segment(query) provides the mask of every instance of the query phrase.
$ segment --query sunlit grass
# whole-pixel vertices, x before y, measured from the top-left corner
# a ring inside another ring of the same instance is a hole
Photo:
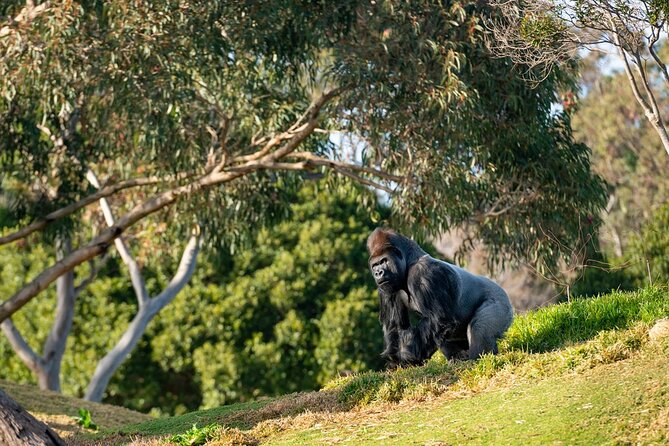
[[[596,426],[583,417],[586,412],[561,413],[541,398],[570,407],[569,381],[603,369],[601,365],[614,364],[597,379],[610,383],[605,385],[583,381],[581,387],[603,406],[613,404],[610,387],[615,382],[618,365],[642,356],[658,370],[666,366],[669,349],[666,339],[654,357],[650,352],[649,329],[655,321],[669,316],[669,289],[661,287],[652,287],[633,292],[614,292],[600,297],[578,300],[537,310],[517,317],[500,347],[499,355],[487,355],[476,361],[448,361],[438,352],[425,366],[404,368],[386,372],[368,372],[334,380],[319,392],[309,392],[189,413],[182,416],[158,419],[105,431],[95,436],[78,436],[74,445],[117,444],[137,436],[147,439],[134,443],[138,445],[156,444],[149,438],[161,438],[186,432],[194,426],[219,426],[213,444],[254,444],[260,440],[271,443],[289,431],[286,444],[330,441],[322,432],[309,428],[326,420],[342,420],[350,425],[332,425],[332,431],[363,439],[364,443],[403,444],[409,434],[432,438],[423,432],[409,432],[412,428],[408,422],[404,430],[388,432],[379,426],[379,442],[354,430],[359,417],[367,427],[375,407],[383,407],[385,411],[394,411],[393,407],[412,407],[417,411],[410,416],[425,425],[433,424],[432,414],[423,406],[437,400],[451,409],[445,411],[439,406],[433,410],[445,417],[472,409],[492,420],[503,419],[505,410],[513,410],[522,423],[542,423],[542,413],[566,430],[558,434],[539,426],[533,426],[545,441],[558,441],[563,434],[570,441],[599,441]],[[621,412],[621,420],[644,420],[668,404],[661,392],[653,397],[659,406],[649,411],[630,414],[630,408],[607,408],[612,413]],[[635,387],[619,397],[626,401],[634,396],[642,382],[633,373],[651,373],[638,364],[639,369],[626,377]],[[504,421],[495,422],[506,429],[504,444],[516,444],[518,439],[511,434],[522,428]],[[630,421],[615,421],[610,428],[620,430],[618,438],[637,439],[624,428]],[[510,403],[504,400],[519,388],[530,389],[520,393],[524,403]],[[584,429],[584,439],[567,433],[573,422]],[[662,423],[659,428],[650,428],[643,433],[654,439],[662,437]],[[498,441],[486,431],[475,434],[482,443]],[[456,419],[467,429],[471,428],[472,421]],[[457,433],[451,440],[464,441]],[[436,431],[446,428],[436,423]]]

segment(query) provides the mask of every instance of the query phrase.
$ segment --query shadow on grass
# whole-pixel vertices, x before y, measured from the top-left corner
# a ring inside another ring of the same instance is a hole
[[[202,427],[211,424],[217,424],[227,428],[234,428],[247,430],[252,428],[259,423],[270,419],[301,414],[307,411],[314,412],[328,412],[333,413],[347,410],[349,408],[338,399],[338,392],[330,390],[325,390],[317,392],[306,392],[290,394],[275,398],[268,398],[251,402],[234,404],[212,409],[201,410],[176,417],[162,418],[141,423],[129,425],[114,431],[126,434],[134,434],[146,436],[157,436],[170,435],[183,432],[195,425]]]

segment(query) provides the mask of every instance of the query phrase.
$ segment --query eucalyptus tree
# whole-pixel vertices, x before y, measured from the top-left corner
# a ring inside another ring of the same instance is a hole
[[[550,74],[556,65],[568,63],[578,57],[579,50],[606,51],[612,48],[620,58],[627,80],[635,99],[658,136],[665,151],[669,154],[669,138],[664,117],[665,111],[661,103],[666,89],[669,85],[669,71],[660,47],[666,41],[669,23],[669,3],[665,0],[495,0],[491,2],[499,13],[487,23],[492,33],[489,43],[492,50],[502,57],[508,57],[523,66],[533,68],[526,73],[537,82]]]
[[[510,60],[491,57],[483,42],[486,32],[482,24],[491,12],[482,2],[439,2],[359,1],[294,3],[237,1],[165,0],[150,2],[77,0],[73,1],[7,1],[0,8],[0,138],[3,194],[14,197],[12,211],[17,226],[0,237],[0,245],[27,239],[39,233],[51,238],[81,232],[81,213],[104,197],[116,207],[114,223],[102,229],[24,284],[0,305],[0,321],[7,319],[59,277],[106,252],[119,237],[133,233],[138,227],[168,222],[172,230],[186,232],[197,223],[210,246],[235,247],[249,239],[258,225],[284,214],[289,192],[314,173],[357,182],[388,193],[395,223],[420,235],[439,233],[453,226],[471,225],[475,235],[491,247],[493,259],[514,258],[551,266],[576,243],[583,223],[598,213],[606,197],[603,181],[591,171],[587,146],[573,142],[568,114],[551,110],[560,90],[574,85],[572,75],[556,65],[539,87],[528,83]],[[358,151],[342,150],[335,135],[354,135]],[[86,173],[93,170],[102,178],[99,190],[86,181]]]

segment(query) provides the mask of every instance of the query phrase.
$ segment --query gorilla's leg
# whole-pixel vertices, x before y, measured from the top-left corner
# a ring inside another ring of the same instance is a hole
[[[467,336],[469,343],[469,359],[476,359],[485,353],[491,353],[495,354],[498,352],[497,341],[510,326],[513,316],[513,312],[510,306],[504,302],[494,300],[490,300],[481,305],[470,322],[467,328]]]
[[[463,353],[469,349],[469,344],[467,339],[463,339],[461,340],[444,340],[440,342],[439,348],[443,355],[448,359],[463,359]]]

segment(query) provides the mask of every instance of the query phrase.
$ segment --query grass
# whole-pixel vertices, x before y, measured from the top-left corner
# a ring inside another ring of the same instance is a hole
[[[661,347],[650,348],[629,359],[613,364],[602,365],[578,374],[565,374],[523,385],[515,385],[465,398],[450,400],[438,399],[416,404],[400,405],[394,410],[317,423],[297,429],[288,429],[268,439],[267,443],[277,445],[332,444],[400,445],[417,444],[445,445],[456,444],[481,445],[495,444],[516,445],[570,444],[575,445],[620,444],[667,444],[669,440],[669,377],[667,373],[669,343],[665,342]]]
[[[516,318],[500,348],[504,351],[519,349],[530,352],[543,352],[589,339],[601,331],[627,328],[638,322],[650,323],[669,314],[669,299],[667,299],[667,289],[662,287],[648,287],[635,292],[615,292],[594,298],[577,299],[572,302],[549,306]]]
[[[517,372],[532,377],[542,377],[575,369],[584,365],[590,366],[622,359],[640,346],[650,323],[669,315],[669,290],[661,287],[650,287],[634,292],[615,292],[595,298],[581,299],[548,307],[517,317],[500,346],[500,354],[495,356],[489,355],[476,362],[449,362],[438,353],[423,367],[401,369],[391,372],[368,372],[334,381],[327,385],[325,389],[340,390],[340,400],[349,405],[358,405],[376,402],[397,402],[407,398],[414,399],[430,395],[440,395],[448,389],[461,391],[472,390],[505,368],[515,368]],[[586,340],[593,341],[582,344]]]
[[[37,389],[32,386],[13,383],[8,381],[0,380],[0,387],[23,407],[58,431],[58,433],[66,437],[82,430],[77,424],[76,419],[80,409],[88,410],[95,422],[101,427],[107,429],[116,429],[131,423],[135,423],[139,420],[149,420],[150,416],[121,407],[85,401],[77,398],[68,397],[55,392]]]
[[[426,365],[387,372],[369,372],[335,380],[319,392],[309,392],[190,413],[183,416],[153,420],[104,431],[94,436],[75,436],[74,445],[133,443],[137,445],[165,444],[166,438],[193,430],[196,434],[208,425],[209,445],[240,444],[412,444],[548,444],[558,442],[569,444],[663,444],[669,431],[669,342],[666,335],[661,343],[650,341],[648,332],[656,321],[669,316],[669,289],[653,287],[630,293],[615,292],[600,297],[552,306],[517,317],[500,347],[500,354],[485,356],[477,361],[449,362],[437,354]]]

